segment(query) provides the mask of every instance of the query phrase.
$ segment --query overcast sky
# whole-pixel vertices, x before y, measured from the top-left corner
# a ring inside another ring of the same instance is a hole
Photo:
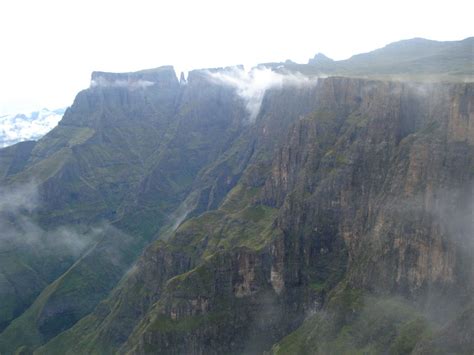
[[[308,1],[293,0],[289,1],[199,0],[190,1],[102,0],[0,0],[0,114],[27,111],[43,107],[52,109],[70,105],[78,91],[88,87],[92,70],[113,71],[131,71],[171,64],[177,71],[238,64],[252,65],[261,62],[291,60],[303,63],[319,51],[335,59],[344,59],[354,54],[372,50],[394,41],[416,37],[440,40],[458,40],[474,35],[472,17],[474,6],[468,0],[432,1],[399,0],[393,1],[340,0]]]

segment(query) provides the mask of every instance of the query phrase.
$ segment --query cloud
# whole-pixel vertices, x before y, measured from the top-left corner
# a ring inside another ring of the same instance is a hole
[[[94,241],[100,238],[107,226],[103,225],[94,227],[82,226],[61,226],[50,229],[45,229],[38,224],[35,219],[35,212],[41,207],[38,189],[38,186],[33,182],[29,183],[9,188],[4,187],[0,188],[0,252],[4,252],[10,250],[28,250],[43,251],[49,253],[57,253],[57,255],[69,255],[77,257]]]
[[[233,67],[217,72],[207,72],[211,81],[220,84],[229,86],[235,88],[237,93],[246,103],[246,108],[249,113],[249,121],[254,122],[260,110],[261,104],[266,90],[274,88],[281,88],[285,86],[315,85],[318,79],[307,77],[299,73],[284,73],[276,72],[266,67],[254,67],[250,71],[246,71],[242,68],[238,67]]]
[[[154,82],[140,79],[138,80],[128,80],[120,79],[110,80],[104,77],[100,76],[91,81],[90,85],[92,88],[97,87],[120,87],[127,88],[132,90],[133,89],[146,88],[154,85]]]
[[[444,229],[454,240],[463,251],[468,253],[472,256],[474,249],[474,184],[469,184],[463,189],[443,189],[437,191],[438,198],[435,204],[430,211]]]
[[[20,186],[9,189],[3,188],[5,187],[0,187],[0,215],[7,213],[12,213],[17,214],[23,211],[30,212],[37,208],[38,204],[38,192],[36,184],[32,182]]]
[[[57,125],[63,116],[62,111],[50,111],[46,109],[25,115],[24,114],[8,115],[0,117],[0,148],[14,144],[21,141],[30,140],[35,140],[40,138],[47,133]]]

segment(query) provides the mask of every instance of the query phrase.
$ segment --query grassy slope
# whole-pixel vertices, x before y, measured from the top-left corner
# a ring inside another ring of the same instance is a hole
[[[168,282],[169,287],[186,287],[191,279],[193,292],[200,292],[199,283],[204,289],[211,280],[202,279],[197,285],[194,281],[196,277],[201,278],[213,263],[214,254],[220,250],[236,248],[243,246],[257,249],[264,245],[268,235],[268,231],[276,215],[276,210],[255,204],[255,198],[259,189],[239,184],[233,189],[218,210],[205,213],[182,224],[170,240],[170,248],[175,248],[184,253],[193,254],[201,260],[196,268],[174,278]],[[97,338],[96,335],[102,330],[106,331],[109,324],[93,313],[84,318],[72,328],[56,337],[38,350],[39,354],[58,354],[68,348],[68,353],[108,353],[116,346],[121,344],[114,344],[103,337]],[[119,314],[114,318],[112,314],[109,319],[117,321],[123,317]],[[123,305],[111,305],[111,309],[119,310]],[[201,248],[203,237],[207,240],[205,249]],[[145,294],[135,294],[134,297],[149,297]],[[132,308],[133,300],[129,300]],[[121,302],[125,301],[122,297]]]
[[[96,303],[101,300],[116,283],[128,267],[134,256],[134,240],[118,231],[110,228],[103,231],[101,240],[92,247],[63,274],[45,288],[30,307],[20,316],[13,321],[2,333],[0,337],[0,347],[5,354],[12,353],[21,346],[27,346],[33,349],[61,331],[70,327],[76,320],[81,318],[91,311]]]
[[[285,64],[286,69],[309,75],[333,75],[394,80],[439,81],[474,81],[474,67],[473,63],[474,51],[474,38],[470,37],[462,41],[440,42],[418,39],[407,40],[393,43],[383,48],[371,52],[356,55],[346,60],[315,63],[309,65],[290,63]]]

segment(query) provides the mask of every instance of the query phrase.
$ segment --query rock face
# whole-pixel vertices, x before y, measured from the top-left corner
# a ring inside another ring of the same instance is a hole
[[[173,211],[184,199],[190,191],[195,177],[202,168],[216,159],[223,149],[233,141],[244,127],[245,109],[242,102],[236,99],[233,90],[199,83],[180,86],[172,68],[165,67],[149,71],[127,74],[94,73],[91,80],[99,83],[78,94],[73,105],[68,109],[59,125],[39,142],[27,142],[2,150],[1,166],[2,184],[8,189],[24,190],[33,179],[35,183],[34,196],[26,197],[36,201],[34,209],[14,215],[18,223],[12,228],[17,236],[13,245],[1,244],[4,264],[0,268],[8,297],[17,293],[0,313],[0,323],[2,331],[15,317],[21,317],[0,336],[0,352],[13,351],[21,344],[36,346],[68,327],[92,310],[131,265],[146,243],[155,237],[160,228],[174,223]],[[25,227],[29,238],[39,238],[43,234],[67,240],[68,248],[50,248],[59,254],[51,256],[49,248],[38,248],[32,253],[28,245],[21,245]],[[44,287],[65,272],[71,281],[65,282],[74,301],[64,303],[55,293],[62,293],[61,287],[52,287],[50,291]],[[31,270],[38,270],[32,289],[19,286],[32,274]],[[113,223],[122,233],[95,233],[104,229],[104,224]],[[35,323],[37,327],[33,334],[21,324]],[[57,311],[39,314],[42,309],[57,306]],[[90,258],[80,258],[83,251],[88,250]],[[85,234],[75,232],[76,228],[90,230]],[[71,267],[80,271],[76,273],[67,270]],[[25,219],[29,222],[26,227],[21,224]],[[38,296],[42,302],[32,303]],[[37,324],[31,319],[42,318]],[[16,334],[15,340],[7,334]],[[51,263],[42,262],[46,257]],[[97,277],[82,277],[89,274]]]
[[[267,180],[265,200],[276,205],[284,204],[279,224],[282,229],[300,233],[306,227],[308,231],[328,227],[328,223],[318,223],[320,210],[335,226],[335,234],[342,238],[349,251],[349,268],[355,268],[354,283],[375,289],[406,292],[413,296],[422,288],[434,287],[435,282],[443,284],[453,283],[462,270],[455,271],[455,259],[470,240],[473,183],[472,178],[473,151],[471,141],[474,131],[468,127],[472,119],[472,88],[464,85],[435,85],[423,88],[402,84],[368,83],[340,80],[341,87],[336,89],[344,101],[326,100],[335,103],[335,108],[321,106],[314,118],[300,120],[290,135],[288,145],[282,148],[273,165],[271,178]],[[464,127],[462,136],[458,136],[450,126],[459,124]],[[460,101],[465,102],[466,110],[462,115],[456,110]],[[369,276],[364,270],[373,270],[374,266],[379,272]],[[310,211],[316,214],[307,216],[308,222],[301,220]],[[304,194],[309,192],[314,196],[305,199]],[[294,196],[287,196],[290,190]]]
[[[306,113],[289,125],[270,121],[281,117],[271,111],[278,105],[278,92],[268,92],[261,114],[253,129],[288,133],[278,144],[266,143],[264,134],[256,141],[244,141],[255,148],[236,178],[237,183],[216,211],[207,212],[182,224],[167,242],[160,242],[146,251],[134,270],[101,306],[73,327],[41,348],[39,353],[53,353],[67,347],[71,353],[84,353],[101,348],[136,354],[157,352],[175,354],[261,353],[295,329],[297,335],[305,317],[315,312],[330,312],[335,334],[345,324],[360,322],[374,312],[390,312],[398,306],[404,309],[394,326],[392,337],[375,345],[384,350],[406,346],[411,352],[417,341],[402,342],[405,327],[413,321],[407,307],[417,307],[422,318],[443,324],[467,307],[473,291],[472,227],[474,172],[473,121],[473,86],[469,84],[418,84],[328,77],[310,91]],[[359,293],[378,298],[403,297],[411,306],[376,301],[374,308],[358,308]],[[421,338],[426,326],[421,320],[416,330]],[[398,310],[384,316],[396,317]],[[237,139],[238,148],[246,145]],[[286,349],[284,341],[278,349]],[[306,339],[297,345],[304,347]]]

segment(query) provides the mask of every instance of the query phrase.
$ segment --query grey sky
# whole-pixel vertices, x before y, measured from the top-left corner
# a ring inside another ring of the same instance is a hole
[[[291,60],[304,63],[317,52],[322,52],[335,59],[343,59],[357,53],[369,51],[394,41],[416,37],[421,37],[438,40],[459,40],[473,35],[472,18],[474,7],[470,1],[461,0],[441,1],[402,0],[394,1],[337,1],[286,1],[202,0],[198,1],[94,0],[71,1],[67,0],[1,0],[0,6],[0,114],[36,109],[44,106],[54,108],[70,105],[76,93],[89,85],[90,74],[93,70],[114,71],[130,71],[172,64],[177,71],[237,64],[252,65],[261,62]]]

